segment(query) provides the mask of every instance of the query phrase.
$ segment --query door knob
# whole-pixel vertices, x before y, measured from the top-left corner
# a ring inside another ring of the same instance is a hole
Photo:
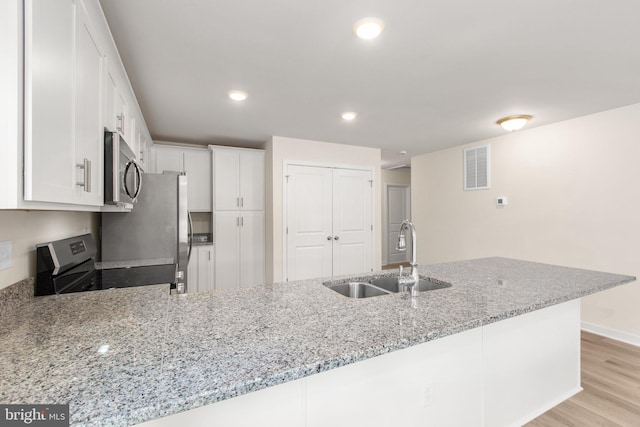
[[[334,240],[338,241],[336,240],[339,240],[339,236],[335,236],[334,239]]]

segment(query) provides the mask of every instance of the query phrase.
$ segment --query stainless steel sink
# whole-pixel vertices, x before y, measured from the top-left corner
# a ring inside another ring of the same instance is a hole
[[[327,282],[323,284],[338,293],[347,297],[356,299],[387,295],[400,292],[402,290],[398,282],[397,276],[387,276],[383,277],[373,278],[360,277],[350,282]],[[419,279],[418,290],[420,292],[446,288],[453,286],[449,283],[443,282],[432,278],[427,277]]]
[[[354,298],[365,298],[389,294],[389,292],[371,285],[372,284],[360,282],[351,282],[347,283],[339,284],[327,286],[331,289],[347,297]]]
[[[382,277],[370,280],[370,282],[375,286],[390,292],[396,293],[401,291],[397,276],[390,276],[388,277]],[[447,288],[452,286],[451,284],[427,277],[428,278],[419,279],[418,290],[419,292]]]

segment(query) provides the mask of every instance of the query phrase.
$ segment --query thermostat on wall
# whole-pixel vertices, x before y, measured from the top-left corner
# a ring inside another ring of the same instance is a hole
[[[497,206],[504,206],[508,205],[508,202],[507,197],[498,197],[497,196],[496,201]]]

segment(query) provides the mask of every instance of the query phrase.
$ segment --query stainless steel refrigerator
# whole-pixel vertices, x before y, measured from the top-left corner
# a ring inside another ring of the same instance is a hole
[[[111,212],[102,214],[101,231],[101,259],[103,263],[118,262],[130,263],[132,266],[172,259],[177,266],[176,287],[178,293],[186,292],[187,270],[191,249],[191,223],[187,202],[187,176],[181,173],[167,172],[160,174],[142,174],[142,186],[136,202],[131,212]]]

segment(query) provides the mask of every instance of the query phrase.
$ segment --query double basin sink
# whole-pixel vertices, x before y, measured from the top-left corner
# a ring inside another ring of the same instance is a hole
[[[401,292],[406,285],[400,284],[397,276],[383,276],[385,277],[361,278],[339,282],[327,282],[323,284],[338,293],[350,298],[365,298],[386,295]],[[446,288],[451,287],[451,284],[435,279],[427,277],[420,277],[418,285],[418,291],[420,292]]]

